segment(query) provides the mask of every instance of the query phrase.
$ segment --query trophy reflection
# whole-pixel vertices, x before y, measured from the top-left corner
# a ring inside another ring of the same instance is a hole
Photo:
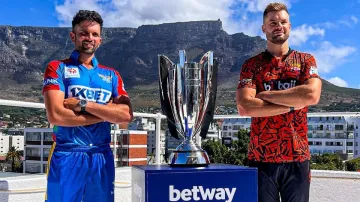
[[[167,121],[170,134],[177,139],[183,136],[184,140],[171,154],[169,160],[169,166],[206,166],[210,164],[208,155],[200,146],[195,143],[194,139],[198,136],[206,138],[210,123],[213,118],[217,87],[217,63],[213,56],[213,52],[209,51],[202,56],[199,63],[193,62],[187,62],[186,54],[184,50],[179,50],[179,58],[180,62],[176,64],[172,62],[169,58],[163,55],[158,55],[159,65],[159,82],[161,106],[163,114],[167,116]]]

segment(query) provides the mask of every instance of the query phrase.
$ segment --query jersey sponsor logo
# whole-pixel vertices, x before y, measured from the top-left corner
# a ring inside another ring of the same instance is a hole
[[[301,69],[301,64],[296,62],[295,62],[290,69],[290,71],[300,71]]]
[[[91,88],[83,86],[77,85],[73,85],[68,87],[68,93],[69,97],[76,97],[80,99],[85,99],[89,101],[101,103],[107,103],[110,99],[112,94],[111,91],[99,88]]]
[[[57,80],[58,79],[51,78],[47,78],[49,79],[45,79],[43,83],[44,86],[52,84],[54,85],[59,84]]]
[[[107,76],[102,74],[98,74],[98,75],[101,79],[107,83],[111,83],[112,77],[113,76]]]
[[[181,190],[177,189],[172,185],[170,185],[169,188],[169,201],[173,202],[176,201],[193,201],[191,200],[200,201],[198,200],[205,201],[219,201],[232,202],[234,196],[237,188],[206,188],[206,189],[201,186],[193,186],[192,189],[185,189]]]
[[[302,69],[300,67],[294,66],[290,68],[290,71],[300,71]]]
[[[80,78],[80,76],[79,69],[76,67],[65,67],[65,78]]]
[[[269,83],[264,83],[264,88],[266,91],[275,90],[285,90],[296,86],[296,80],[292,80],[288,81],[276,81]]]
[[[309,72],[310,76],[311,75],[315,74],[318,75],[318,71],[317,67],[313,66],[311,66]]]

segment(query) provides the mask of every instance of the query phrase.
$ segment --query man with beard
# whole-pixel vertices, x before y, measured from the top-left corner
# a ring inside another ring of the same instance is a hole
[[[309,202],[310,175],[310,155],[307,136],[308,131],[307,120],[308,106],[317,104],[320,98],[322,84],[318,74],[315,58],[310,54],[290,49],[288,43],[291,26],[288,10],[284,4],[278,3],[269,3],[264,12],[262,30],[266,35],[267,41],[267,50],[245,61],[240,72],[240,78],[236,94],[237,107],[240,115],[252,117],[250,141],[248,152],[249,165],[258,168],[258,202],[279,202],[281,197],[281,202]]]
[[[82,202],[114,201],[114,181],[115,177],[114,158],[110,147],[111,137],[111,123],[119,124],[131,122],[133,116],[129,97],[124,87],[120,74],[113,69],[100,65],[94,55],[102,40],[101,35],[103,21],[100,15],[94,11],[81,10],[73,18],[70,36],[75,45],[75,49],[68,59],[51,61],[46,68],[44,76],[43,92],[48,121],[54,125],[54,142],[49,155],[47,175],[47,188],[45,202]]]

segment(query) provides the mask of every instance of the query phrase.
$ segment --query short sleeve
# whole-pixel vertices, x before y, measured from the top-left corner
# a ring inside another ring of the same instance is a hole
[[[127,96],[128,98],[128,94],[125,89],[123,81],[118,71],[114,70],[115,75],[112,81],[113,86],[112,93],[113,97],[115,98],[119,96]]]
[[[256,85],[254,77],[253,69],[251,65],[250,66],[249,61],[245,61],[245,62],[242,66],[241,70],[240,71],[240,76],[238,85],[237,89],[244,88],[251,88],[256,89]]]
[[[59,90],[64,92],[65,90],[64,83],[63,85],[62,75],[60,71],[60,61],[53,61],[49,63],[45,71],[44,76],[43,86],[42,90],[42,94],[49,90]]]
[[[301,82],[302,83],[311,78],[320,78],[319,73],[318,75],[318,70],[315,58],[311,55],[307,55],[306,59],[305,57],[305,62],[303,67],[302,68],[300,80]]]

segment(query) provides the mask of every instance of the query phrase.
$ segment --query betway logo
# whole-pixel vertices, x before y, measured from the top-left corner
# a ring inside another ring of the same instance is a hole
[[[75,85],[71,86],[69,86],[68,91],[69,98],[70,97],[76,97],[81,99],[85,99],[89,101],[101,103],[105,103],[109,101],[111,97],[112,93],[110,91],[98,88],[91,88],[83,86]]]
[[[291,81],[286,82],[288,81],[278,81],[271,83],[264,83],[264,88],[266,91],[275,90],[285,90],[296,86],[296,80],[289,80]]]
[[[231,190],[228,188],[208,188],[204,189],[203,186],[195,186],[194,185],[192,189],[185,189],[181,190],[175,189],[173,185],[169,185],[169,201],[173,202],[178,201],[188,201],[193,200],[197,201],[202,200],[210,200],[219,201],[232,202],[234,196],[236,191],[236,188],[232,188]]]

